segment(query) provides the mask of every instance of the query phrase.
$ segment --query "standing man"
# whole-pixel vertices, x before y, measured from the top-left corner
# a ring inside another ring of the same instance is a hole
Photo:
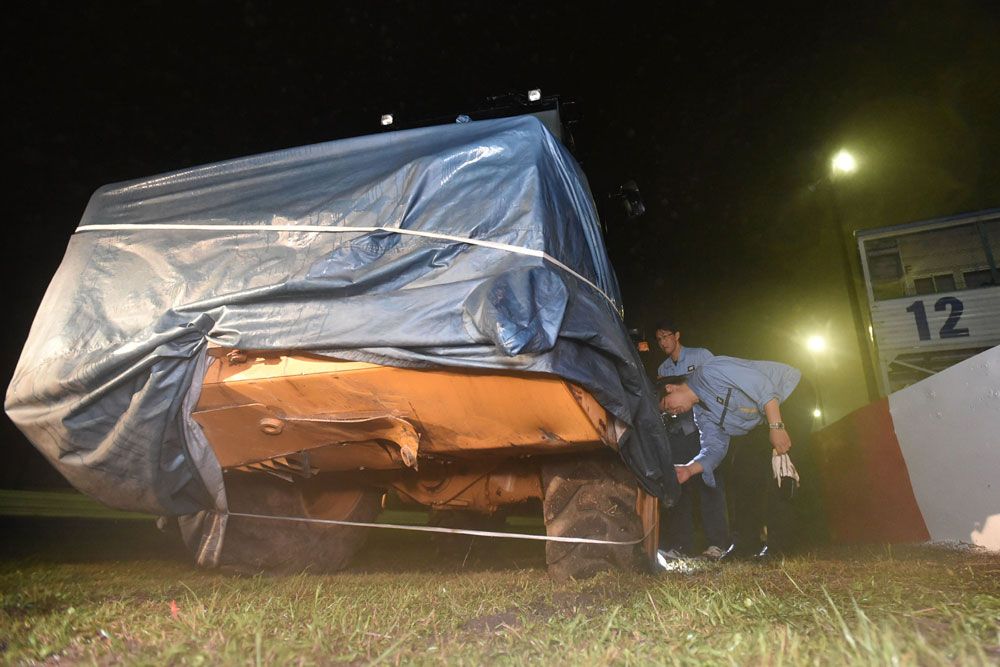
[[[662,402],[670,414],[693,413],[700,432],[700,451],[686,463],[674,466],[678,481],[682,485],[699,473],[706,484],[716,486],[715,472],[726,453],[732,436],[745,435],[761,423],[768,425],[768,442],[772,451],[772,461],[752,461],[776,472],[767,476],[769,489],[755,490],[759,497],[778,500],[784,477],[796,478],[794,467],[783,465],[791,460],[780,458],[791,450],[793,442],[804,442],[808,437],[812,421],[812,400],[806,385],[799,390],[801,375],[797,369],[777,362],[744,360],[730,357],[713,357],[688,376],[675,376],[666,380],[666,396]],[[786,502],[767,502],[767,526],[771,553],[789,547],[792,538],[791,509]],[[758,536],[741,530],[734,549],[745,553],[759,546]],[[741,458],[740,467],[751,464]]]
[[[694,554],[693,497],[695,493],[699,494],[703,530],[707,545],[702,555],[716,560],[722,556],[729,544],[725,492],[720,481],[714,486],[707,486],[699,475],[691,483],[683,486],[677,504],[667,514],[666,547],[665,558],[680,558]],[[673,320],[665,319],[656,323],[656,341],[666,357],[658,369],[658,377],[688,376],[714,356],[709,350],[702,348],[689,348],[681,344],[681,332]],[[668,418],[666,424],[670,437],[672,458],[676,461],[688,461],[695,457],[700,449],[698,429],[691,414],[685,413]],[[661,402],[661,409],[666,413],[665,397]]]

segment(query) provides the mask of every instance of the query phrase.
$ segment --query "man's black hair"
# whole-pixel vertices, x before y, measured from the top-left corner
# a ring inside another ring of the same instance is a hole
[[[671,332],[675,332],[679,331],[678,327],[673,319],[668,317],[669,318],[663,318],[659,320],[655,323],[655,327],[654,331],[658,330],[662,330]]]
[[[687,383],[687,375],[674,375],[672,376],[662,376],[657,379],[656,384],[660,387],[664,387],[667,385],[682,385]]]

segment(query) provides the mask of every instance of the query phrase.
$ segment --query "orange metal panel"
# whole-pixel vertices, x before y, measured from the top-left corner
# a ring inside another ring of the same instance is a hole
[[[193,416],[203,426],[216,452],[224,452],[225,466],[335,443],[382,439],[402,444],[391,432],[375,433],[362,418],[394,419],[411,424],[419,435],[419,456],[461,456],[463,452],[479,457],[490,450],[501,456],[563,452],[569,449],[595,447],[610,438],[607,412],[585,391],[551,375],[490,372],[470,370],[413,370],[303,355],[292,356],[273,353],[231,352],[217,348],[211,352],[216,359],[205,376],[200,401]],[[278,433],[268,433],[266,426],[282,423]],[[353,425],[345,423],[346,417],[355,420]]]
[[[390,415],[365,415],[348,417],[332,415],[304,418],[284,414],[279,418],[273,409],[258,403],[195,412],[193,416],[203,429],[222,467],[235,467],[279,456],[286,456],[304,451],[311,451],[311,466],[324,470],[348,469],[366,465],[370,467],[396,467],[400,464],[415,468],[419,436],[413,426],[404,420]],[[329,455],[330,444],[341,445],[335,448],[338,454],[352,453],[350,466],[327,467],[320,465]],[[380,448],[366,446],[378,440],[394,443],[398,449],[395,455]],[[359,455],[363,457],[362,462],[355,462]],[[345,451],[345,445],[356,445]],[[376,466],[376,460],[385,462]]]

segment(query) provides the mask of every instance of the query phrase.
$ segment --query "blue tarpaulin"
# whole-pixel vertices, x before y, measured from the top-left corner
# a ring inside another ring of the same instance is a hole
[[[552,373],[583,386],[626,427],[619,452],[648,491],[667,499],[678,490],[655,397],[620,316],[620,298],[585,177],[569,153],[535,117],[524,116],[358,137],[244,158],[104,187],[94,194],[40,307],[7,394],[6,411],[23,432],[78,489],[114,507],[177,515],[225,505],[218,464],[190,414],[199,390],[209,342],[240,349],[300,351],[404,367],[468,367]]]

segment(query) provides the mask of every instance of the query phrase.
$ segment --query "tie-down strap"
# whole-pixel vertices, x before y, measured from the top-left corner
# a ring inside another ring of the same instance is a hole
[[[594,544],[618,546],[636,545],[644,541],[651,533],[655,526],[651,526],[649,530],[642,536],[636,539],[624,541],[619,541],[590,538],[553,536],[518,533],[437,527],[348,521],[327,519],[265,515],[234,512],[228,512],[226,516],[269,520],[301,522],[326,525],[390,529],[438,533],[470,535],[474,536],[570,543]]]

